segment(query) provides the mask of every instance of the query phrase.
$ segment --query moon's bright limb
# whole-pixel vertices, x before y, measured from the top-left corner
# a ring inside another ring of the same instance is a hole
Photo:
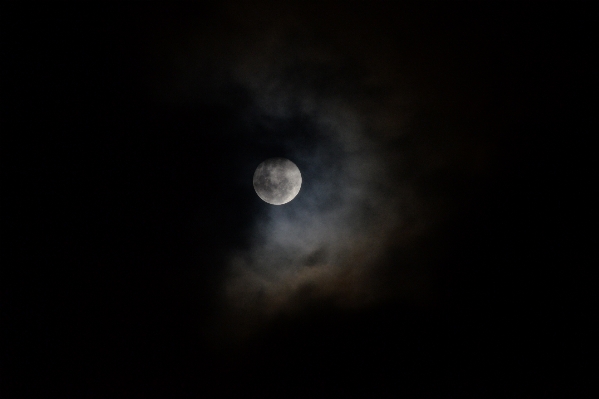
[[[300,190],[302,182],[301,174],[297,166],[289,160],[284,158],[271,158],[262,162],[257,168],[253,177],[253,184],[256,192],[261,199],[270,204],[277,205],[281,205],[289,202],[294,199]]]

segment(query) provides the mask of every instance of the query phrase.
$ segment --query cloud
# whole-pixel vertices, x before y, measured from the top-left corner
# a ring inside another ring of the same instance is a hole
[[[222,310],[225,318],[236,330],[254,329],[278,314],[298,312],[307,307],[320,305],[359,308],[390,297],[425,297],[428,288],[424,266],[414,267],[413,245],[448,211],[444,193],[429,189],[450,170],[467,174],[483,168],[484,149],[469,137],[455,134],[448,125],[443,103],[427,89],[418,89],[424,75],[411,60],[419,56],[405,41],[390,40],[375,23],[352,12],[326,10],[318,14],[310,14],[292,6],[256,9],[239,6],[222,9],[217,20],[194,36],[185,52],[186,61],[177,74],[180,83],[171,83],[171,89],[179,98],[207,92],[219,101],[228,101],[224,88],[237,87],[249,97],[243,121],[256,141],[276,141],[289,151],[272,155],[289,157],[302,170],[303,188],[294,200],[283,206],[264,205],[256,216],[245,248],[231,248],[222,285]],[[206,39],[213,30],[217,33],[213,44]],[[456,112],[459,107],[444,107]]]
[[[404,223],[405,213],[411,212],[411,219],[417,217],[413,208],[414,193],[407,182],[398,178],[398,160],[389,142],[402,134],[402,109],[392,110],[400,101],[398,93],[385,90],[383,81],[378,94],[372,94],[373,76],[367,65],[352,64],[351,58],[337,55],[328,58],[325,50],[303,45],[296,47],[288,37],[293,37],[293,30],[282,29],[272,36],[257,40],[245,58],[241,58],[232,69],[236,82],[251,93],[253,123],[260,124],[262,120],[304,120],[315,131],[314,144],[307,150],[301,147],[291,151],[290,158],[303,169],[304,185],[298,197],[290,203],[280,207],[264,205],[262,214],[257,215],[249,248],[232,252],[228,264],[230,269],[224,284],[223,296],[227,306],[235,313],[251,319],[264,319],[282,312],[292,312],[318,300],[344,307],[362,307],[390,295],[391,287],[385,287],[376,274],[384,262],[388,249],[405,235],[419,234],[413,223]]]

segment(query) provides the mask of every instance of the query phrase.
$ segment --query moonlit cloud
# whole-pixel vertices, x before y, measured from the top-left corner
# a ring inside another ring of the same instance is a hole
[[[302,170],[305,183],[299,196],[285,207],[265,206],[262,213],[257,215],[249,249],[232,253],[229,262],[230,270],[224,286],[224,297],[230,307],[252,317],[265,316],[300,308],[311,301],[325,300],[340,306],[360,307],[391,294],[376,275],[388,250],[404,235],[417,234],[413,224],[404,224],[405,211],[414,219],[416,210],[411,208],[414,194],[408,183],[398,178],[398,163],[392,148],[386,147],[387,142],[401,135],[401,108],[395,114],[389,109],[385,118],[379,120],[385,109],[398,103],[397,94],[383,91],[382,95],[374,96],[368,92],[372,84],[368,73],[357,79],[353,76],[336,76],[336,81],[328,82],[321,80],[318,75],[331,76],[340,70],[339,60],[318,56],[319,51],[303,47],[298,49],[284,39],[293,32],[277,32],[277,45],[258,41],[247,59],[241,59],[233,69],[237,82],[251,92],[254,118],[267,117],[271,120],[307,119],[317,132],[316,146],[307,152],[300,148],[293,155],[300,166],[308,166],[309,170]],[[366,65],[347,65],[358,70]],[[333,156],[327,147],[335,148]]]
[[[442,171],[460,169],[469,173],[481,165],[475,161],[479,148],[464,139],[457,147],[443,127],[424,123],[414,115],[423,109],[427,94],[418,90],[418,74],[404,66],[409,60],[399,43],[388,43],[383,35],[369,35],[363,26],[352,30],[334,25],[342,22],[299,13],[292,9],[260,10],[260,18],[255,20],[236,8],[224,11],[219,26],[236,26],[235,31],[216,44],[192,41],[185,55],[185,67],[179,67],[168,96],[186,98],[197,92],[221,93],[220,87],[235,87],[249,95],[243,119],[248,131],[270,133],[254,139],[278,141],[290,149],[287,156],[300,168],[303,180],[302,190],[294,200],[283,206],[263,205],[255,216],[245,248],[231,248],[223,277],[221,297],[225,318],[252,328],[274,315],[297,311],[315,304],[359,308],[389,297],[427,295],[426,268],[410,269],[412,243],[424,235],[446,210],[441,196],[434,193],[423,196],[421,188]],[[282,126],[299,121],[302,126],[292,134]],[[216,94],[220,101],[227,101],[225,94]],[[209,35],[207,30],[197,37]]]

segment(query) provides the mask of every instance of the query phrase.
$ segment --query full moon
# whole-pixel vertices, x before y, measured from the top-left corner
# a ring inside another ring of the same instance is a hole
[[[294,199],[299,192],[302,184],[302,179],[300,171],[296,165],[288,159],[282,158],[271,158],[262,162],[257,168],[253,177],[253,183],[255,191],[261,199],[270,204],[279,205],[285,204]]]

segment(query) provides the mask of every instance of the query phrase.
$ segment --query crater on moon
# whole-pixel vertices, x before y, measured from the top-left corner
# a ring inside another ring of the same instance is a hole
[[[270,204],[277,205],[281,205],[289,202],[294,199],[299,192],[301,187],[302,179],[299,169],[293,162],[285,158],[271,158],[262,162],[257,168],[253,177],[253,183],[255,191],[261,199]]]

